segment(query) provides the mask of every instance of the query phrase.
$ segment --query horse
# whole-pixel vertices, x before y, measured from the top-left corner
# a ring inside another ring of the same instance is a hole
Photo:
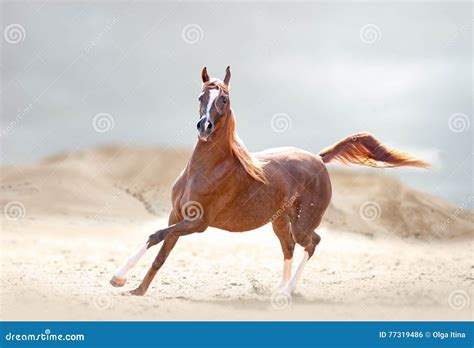
[[[334,161],[380,168],[410,166],[427,168],[428,164],[409,155],[389,148],[367,133],[354,134],[345,138],[317,154],[293,147],[271,149],[251,154],[237,135],[235,117],[231,106],[229,89],[231,74],[227,66],[224,81],[209,76],[205,66],[201,73],[203,85],[198,99],[199,103],[198,139],[187,165],[175,182],[172,189],[172,210],[169,216],[168,227],[159,230],[149,236],[148,240],[117,269],[110,281],[111,285],[121,288],[127,281],[127,273],[151,247],[163,242],[162,246],[140,285],[131,291],[131,295],[144,295],[157,272],[161,268],[180,237],[195,233],[203,233],[209,226],[232,232],[243,232],[256,229],[268,223],[272,224],[273,231],[279,240],[283,254],[283,273],[278,289],[290,294],[294,291],[306,264],[322,239],[316,231],[331,200],[332,190],[330,178],[326,165]],[[304,249],[304,255],[292,276],[293,255],[296,243]]]

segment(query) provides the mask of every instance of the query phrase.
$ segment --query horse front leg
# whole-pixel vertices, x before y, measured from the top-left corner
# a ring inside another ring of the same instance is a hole
[[[141,283],[138,287],[130,292],[133,295],[141,296],[145,294],[150,284],[158,271],[164,263],[177,242],[179,237],[172,236],[165,238],[163,245]]]
[[[145,243],[133,254],[115,271],[111,280],[110,279],[110,284],[116,287],[120,287],[124,286],[127,280],[127,274],[138,262],[150,247],[158,243],[158,239],[155,237],[156,233],[149,237],[146,243]],[[173,211],[169,215],[168,226],[176,224],[179,220],[177,214]],[[155,236],[153,240],[151,236]]]
[[[124,286],[127,280],[127,275],[128,271],[136,265],[139,260],[146,252],[149,246],[148,242],[141,247],[124,262],[115,272],[110,280],[110,284],[115,287],[120,287]]]
[[[158,271],[164,263],[177,242],[180,236],[182,236],[198,232],[202,232],[208,227],[202,220],[192,221],[184,220],[166,229],[157,232],[150,236],[148,243],[152,245],[156,244],[164,240],[164,242],[159,252],[141,283],[137,288],[131,291],[131,294],[141,296],[145,294],[150,285],[150,284]]]

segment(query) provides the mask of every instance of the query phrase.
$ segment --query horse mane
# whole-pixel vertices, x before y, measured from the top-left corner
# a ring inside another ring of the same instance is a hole
[[[228,128],[230,144],[233,155],[234,155],[243,167],[246,172],[254,179],[263,183],[267,183],[267,179],[264,170],[265,161],[256,158],[248,151],[236,132],[235,118],[231,109],[230,111]],[[203,88],[217,88],[223,90],[227,95],[229,92],[229,87],[220,80],[213,78],[208,81],[203,83]]]
[[[248,174],[254,179],[258,181],[263,183],[267,183],[267,179],[264,170],[265,161],[256,158],[248,151],[236,132],[235,121],[234,115],[232,111],[230,113],[229,126],[230,138],[232,153],[236,157],[243,167]]]

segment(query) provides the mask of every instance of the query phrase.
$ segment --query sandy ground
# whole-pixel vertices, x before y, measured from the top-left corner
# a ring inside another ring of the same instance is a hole
[[[272,296],[282,272],[282,255],[278,241],[269,226],[242,234],[211,229],[203,233],[181,238],[144,298],[131,296],[126,293],[138,285],[159,249],[151,249],[131,272],[124,288],[112,288],[108,282],[113,271],[157,229],[166,226],[170,185],[185,163],[188,153],[184,151],[145,149],[115,146],[55,157],[33,166],[2,168],[1,203],[3,209],[1,243],[1,320],[473,320],[473,213],[462,206],[456,206],[429,195],[412,190],[390,177],[369,172],[332,171],[334,198],[320,232],[322,242],[306,267],[293,299]],[[298,260],[303,252],[298,249],[294,260]]]

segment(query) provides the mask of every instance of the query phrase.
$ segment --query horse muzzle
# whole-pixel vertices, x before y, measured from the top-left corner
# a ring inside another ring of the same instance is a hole
[[[198,135],[201,140],[206,141],[207,141],[213,130],[213,126],[212,122],[207,119],[206,116],[202,116],[198,122],[197,125],[197,129],[199,133]]]

